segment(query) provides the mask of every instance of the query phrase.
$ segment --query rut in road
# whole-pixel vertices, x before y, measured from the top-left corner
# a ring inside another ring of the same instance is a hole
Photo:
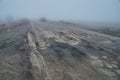
[[[28,49],[29,48],[28,52],[29,56],[29,59],[31,67],[31,72],[34,80],[41,80],[39,79],[43,80],[47,80],[48,77],[46,76],[48,76],[47,73],[46,67],[43,56],[42,56],[40,51],[38,51],[37,47],[39,45],[36,45],[37,40],[36,42],[37,38],[36,40],[36,34],[35,29],[34,31],[32,27],[32,32],[28,32],[27,35],[28,47],[29,45]]]

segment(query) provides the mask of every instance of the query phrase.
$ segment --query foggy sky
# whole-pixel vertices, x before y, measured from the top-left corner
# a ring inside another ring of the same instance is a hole
[[[74,20],[93,21],[111,22],[120,22],[120,1],[118,0],[3,0],[1,1],[0,2],[0,19],[5,19],[9,16],[13,16],[15,18],[34,18],[45,17],[49,19],[62,20]]]

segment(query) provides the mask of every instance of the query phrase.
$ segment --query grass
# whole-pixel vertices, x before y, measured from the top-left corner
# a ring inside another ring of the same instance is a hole
[[[96,28],[92,28],[94,29],[90,28],[88,29],[98,32],[103,33],[114,36],[119,37],[120,37],[120,28],[107,27],[100,27]]]
[[[6,38],[8,39],[2,40],[0,42],[0,48],[4,48],[5,47],[9,44],[10,44],[16,40],[10,38]]]

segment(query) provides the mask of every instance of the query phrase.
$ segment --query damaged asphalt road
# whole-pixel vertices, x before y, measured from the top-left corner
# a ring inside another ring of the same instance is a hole
[[[112,36],[99,33],[82,28],[78,25],[68,23],[54,22],[49,21],[45,22],[31,21],[19,21],[15,26],[15,22],[8,25],[11,27],[7,27],[0,35],[0,66],[0,80],[120,80],[120,38]]]

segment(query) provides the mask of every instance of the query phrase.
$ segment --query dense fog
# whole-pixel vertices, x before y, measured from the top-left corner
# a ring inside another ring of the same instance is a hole
[[[22,18],[36,18],[45,17],[49,19],[58,20],[81,21],[88,21],[105,22],[120,22],[120,1],[118,0],[1,0],[0,3],[0,20],[8,20]]]

